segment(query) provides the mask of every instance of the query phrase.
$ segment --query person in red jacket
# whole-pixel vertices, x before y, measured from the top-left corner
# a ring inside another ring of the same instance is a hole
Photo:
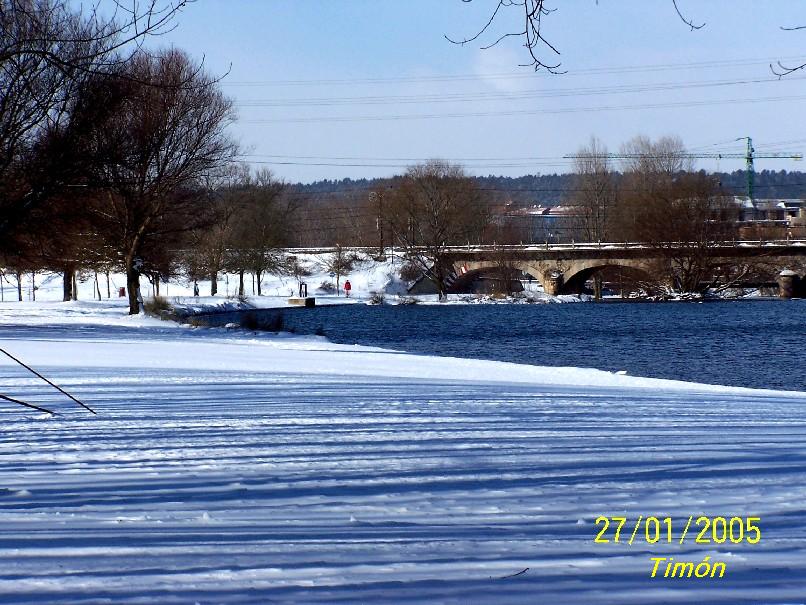
[[[344,285],[345,297],[349,297],[350,292],[351,288],[351,284],[349,280],[347,280]]]

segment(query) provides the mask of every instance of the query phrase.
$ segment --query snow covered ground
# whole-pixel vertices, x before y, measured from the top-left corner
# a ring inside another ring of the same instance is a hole
[[[331,277],[327,265],[329,254],[304,253],[296,255],[300,263],[311,274],[301,278],[307,285],[309,296],[315,297],[319,305],[366,303],[378,292],[384,294],[386,304],[398,304],[403,299],[411,300],[404,283],[400,281],[399,274],[403,260],[401,255],[388,255],[385,261],[378,261],[364,255],[349,274],[340,276],[337,290],[335,277]],[[213,309],[272,308],[288,306],[288,298],[299,295],[299,282],[295,276],[267,274],[261,279],[261,296],[257,295],[257,285],[251,275],[245,275],[245,299],[237,298],[239,282],[238,275],[220,273],[217,282],[217,295],[211,296],[211,280],[198,281],[200,296],[194,296],[193,281],[180,275],[160,284],[160,295],[179,308],[209,311]],[[125,274],[111,273],[107,282],[107,275],[85,272],[78,275],[78,298],[82,301],[90,301],[99,298],[106,301],[119,299],[119,289],[126,285]],[[55,302],[63,300],[62,275],[58,273],[45,272],[21,275],[22,301]],[[591,298],[574,295],[548,296],[538,283],[525,283],[530,302],[567,303]],[[14,273],[0,273],[0,302],[18,300],[18,284]],[[463,295],[449,295],[448,304],[526,302],[525,298],[500,300],[487,296]],[[140,283],[142,295],[147,298],[155,296],[156,290],[146,277],[141,277]],[[439,303],[437,295],[420,295],[415,297],[418,303],[433,304]],[[351,284],[350,298],[345,298],[343,287],[348,279]]]
[[[381,290],[391,294],[401,294],[405,291],[396,279],[402,260],[391,256],[383,263],[367,258],[356,264],[354,271],[338,280],[341,289],[346,279],[351,280],[352,294],[361,299],[369,298],[374,291]],[[23,301],[61,301],[63,295],[62,274],[45,272],[34,275],[22,274]],[[336,279],[331,277],[326,265],[329,254],[298,254],[298,260],[311,274],[301,278],[307,283],[310,296],[332,298],[343,298],[343,292],[325,292],[320,289],[320,285],[330,283],[335,288]],[[78,275],[79,300],[91,300],[97,298],[99,290],[103,299],[118,298],[118,288],[126,286],[125,274],[111,272],[108,285],[106,275],[102,273],[97,275],[91,272],[84,272]],[[263,299],[284,299],[298,294],[298,282],[295,276],[266,274],[261,281]],[[239,281],[237,275],[221,273],[217,279],[217,297],[210,297],[211,280],[198,281],[201,299],[225,300],[237,296]],[[160,294],[166,297],[193,298],[193,281],[180,275],[160,284]],[[17,300],[17,281],[14,273],[6,273],[0,281],[2,288],[1,298],[5,301]],[[257,294],[257,286],[252,275],[246,274],[245,279],[245,294],[251,297]],[[141,291],[144,296],[152,297],[156,290],[146,277],[141,277]]]
[[[192,328],[152,319],[126,317],[121,301],[0,304],[0,346],[40,371],[99,412],[92,416],[6,358],[0,359],[0,392],[54,409],[59,415],[50,417],[0,402],[0,603],[572,603],[806,603],[806,394],[714,387],[569,368],[544,368],[486,361],[428,357],[330,343],[323,339]],[[677,542],[688,516],[761,517],[759,544]],[[595,544],[599,515],[673,518],[674,543],[618,542]],[[650,578],[654,556],[681,561],[725,561],[724,578]]]

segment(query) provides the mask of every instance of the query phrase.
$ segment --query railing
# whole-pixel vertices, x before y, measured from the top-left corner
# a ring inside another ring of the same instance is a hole
[[[573,242],[567,243],[561,243],[501,244],[470,244],[455,246],[448,246],[443,249],[447,253],[480,252],[498,253],[505,251],[521,252],[584,250],[628,250],[639,249],[656,250],[660,248],[686,248],[691,246],[693,242],[665,242],[657,243],[635,242]],[[755,239],[741,239],[708,244],[710,248],[728,249],[735,248],[755,248],[806,247],[806,239],[763,240]],[[314,247],[310,248],[288,248],[284,250],[288,255],[300,254],[324,254],[336,252],[336,247]],[[378,246],[370,246],[346,247],[342,246],[342,252],[351,252],[378,253]],[[385,250],[393,252],[401,249],[389,247]]]

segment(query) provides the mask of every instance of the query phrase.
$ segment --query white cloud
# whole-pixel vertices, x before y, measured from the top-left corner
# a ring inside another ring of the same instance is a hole
[[[527,66],[520,66],[523,62],[523,57],[513,49],[501,46],[495,46],[488,49],[477,51],[474,69],[475,73],[491,87],[500,92],[521,92],[533,85],[534,79],[527,76],[533,75],[532,68]]]

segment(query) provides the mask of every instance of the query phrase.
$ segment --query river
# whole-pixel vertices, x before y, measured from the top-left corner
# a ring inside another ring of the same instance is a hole
[[[489,359],[536,365],[589,367],[612,371],[625,371],[631,375],[740,386],[806,391],[806,300],[764,300],[704,303],[536,304],[491,304],[382,306],[348,305],[282,311],[283,327],[302,334],[320,333],[337,343],[369,345],[422,354]],[[234,320],[230,317],[216,317],[216,323]],[[278,312],[260,311],[264,319]]]

